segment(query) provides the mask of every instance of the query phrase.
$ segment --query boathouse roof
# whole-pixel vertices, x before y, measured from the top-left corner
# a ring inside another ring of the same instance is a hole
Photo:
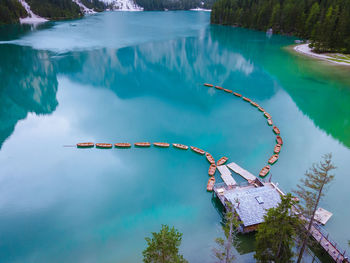
[[[239,216],[245,227],[262,223],[264,220],[264,216],[267,211],[265,210],[275,207],[280,203],[281,199],[279,192],[271,185],[268,184],[264,186],[255,188],[253,187],[242,188],[238,188],[229,191],[225,191],[224,195],[227,200],[234,204],[236,212]],[[239,202],[239,207],[237,204],[237,199]]]

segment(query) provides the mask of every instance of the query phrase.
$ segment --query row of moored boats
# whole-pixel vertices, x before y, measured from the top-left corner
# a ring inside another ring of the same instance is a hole
[[[206,155],[206,157],[211,164],[208,173],[210,177],[208,181],[207,188],[208,191],[212,191],[215,184],[215,179],[214,175],[216,170],[216,167],[225,163],[229,159],[226,157],[221,157],[215,164],[215,161],[211,154],[197,147],[191,146],[189,147],[192,151],[201,155]],[[110,149],[113,148],[113,144],[109,143],[99,143],[86,142],[82,143],[78,143],[77,146],[79,148],[91,148],[95,146],[98,148]],[[130,143],[115,143],[114,146],[116,148],[129,148],[133,145]],[[149,142],[136,142],[133,146],[140,147],[150,147],[152,144]],[[154,142],[153,145],[159,147],[165,148],[170,147],[170,143],[160,142]],[[177,143],[172,143],[173,147],[184,150],[188,150],[189,146]]]
[[[283,141],[280,135],[280,131],[278,127],[274,125],[273,124],[272,118],[270,114],[262,107],[257,103],[251,100],[250,98],[242,96],[241,94],[234,92],[233,91],[219,86],[215,86],[211,84],[205,83],[204,86],[211,87],[216,88],[214,89],[222,90],[228,93],[232,93],[234,96],[242,98],[245,101],[249,103],[260,111],[263,112],[264,116],[267,118],[267,122],[269,126],[272,126],[273,131],[276,135],[276,141],[277,143],[274,148],[274,153],[268,160],[268,165],[264,166],[261,170],[259,174],[260,177],[264,177],[268,174],[270,170],[272,165],[278,160],[280,151],[283,144]],[[210,167],[209,170],[210,172]],[[212,170],[214,169],[213,167]]]
[[[108,149],[113,148],[113,144],[109,143],[96,143],[96,144],[92,142],[85,142],[81,143],[77,143],[76,146],[79,148],[91,148],[95,146],[97,147],[95,148],[104,148]],[[114,146],[116,148],[128,148],[132,147],[132,143],[115,143]],[[137,142],[133,144],[135,145],[133,146],[140,147],[149,147],[153,144],[149,142]],[[154,142],[153,145],[159,147],[166,148],[170,147],[170,143],[160,142]],[[176,143],[172,143],[173,147],[180,149],[186,150],[189,148],[187,145]],[[204,155],[205,151],[199,148],[193,146],[189,146],[195,152]]]

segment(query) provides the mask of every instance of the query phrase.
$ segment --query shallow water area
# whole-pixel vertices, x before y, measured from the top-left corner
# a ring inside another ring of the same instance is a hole
[[[183,235],[181,251],[189,262],[212,262],[211,251],[215,238],[221,235],[219,207],[210,193],[206,193],[208,163],[204,156],[173,148],[87,149],[63,146],[83,141],[114,143],[118,142],[157,141],[193,145],[210,152],[216,160],[224,155],[256,175],[274,152],[275,137],[262,113],[248,103],[225,92],[202,86],[207,82],[240,92],[260,104],[268,111],[281,131],[284,143],[278,162],[271,169],[272,179],[286,191],[293,189],[307,168],[325,153],[332,152],[337,167],[335,180],[330,186],[321,206],[335,214],[325,227],[344,249],[350,236],[350,229],[341,227],[350,219],[350,210],[343,207],[350,199],[347,189],[350,182],[348,175],[350,152],[350,76],[344,72],[329,69],[329,65],[318,65],[315,61],[287,52],[284,47],[293,43],[293,38],[278,36],[266,37],[265,33],[236,28],[209,25],[209,12],[106,12],[71,21],[51,22],[36,28],[10,27],[8,31],[0,29],[0,96],[2,103],[0,109],[0,254],[3,262],[140,262],[146,242],[143,238],[160,229],[161,223],[175,226]],[[241,262],[252,262],[252,238],[247,237],[236,254]],[[244,181],[236,175],[237,181]]]

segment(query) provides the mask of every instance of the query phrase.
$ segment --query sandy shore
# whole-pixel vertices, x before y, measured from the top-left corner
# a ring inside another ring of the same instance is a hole
[[[312,51],[312,49],[307,45],[309,44],[299,44],[301,45],[296,45],[294,48],[295,51],[304,55],[305,55],[330,62],[339,65],[350,66],[350,56],[342,55],[344,54],[332,53],[322,54],[318,54]]]

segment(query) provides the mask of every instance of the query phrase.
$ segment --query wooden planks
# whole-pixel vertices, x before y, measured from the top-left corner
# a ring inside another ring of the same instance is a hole
[[[237,184],[235,180],[233,178],[230,171],[227,167],[226,165],[220,165],[222,166],[217,166],[217,168],[219,171],[221,175],[221,177],[224,182],[227,186],[233,186]]]
[[[240,175],[247,180],[252,180],[253,182],[256,178],[256,176],[255,176],[241,167],[237,164],[233,162],[229,164],[227,164],[228,167],[236,173]]]

